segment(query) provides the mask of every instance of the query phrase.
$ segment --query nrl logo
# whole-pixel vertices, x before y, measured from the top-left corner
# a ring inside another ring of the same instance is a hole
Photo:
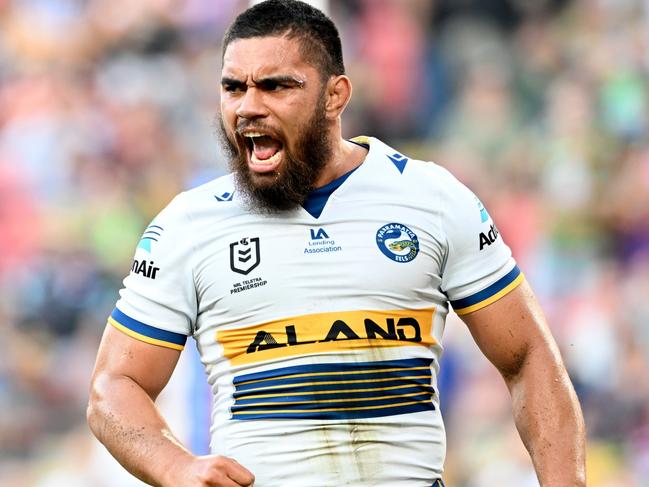
[[[254,269],[260,264],[260,252],[259,237],[254,238],[244,238],[237,242],[230,243],[230,266],[232,271],[245,275],[249,274]]]

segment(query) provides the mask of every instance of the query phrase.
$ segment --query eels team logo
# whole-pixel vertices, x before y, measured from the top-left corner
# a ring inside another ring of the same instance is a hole
[[[416,257],[419,252],[419,243],[416,234],[405,225],[398,223],[390,223],[382,227],[377,231],[376,240],[378,246],[382,253],[393,261],[403,263],[412,261]]]

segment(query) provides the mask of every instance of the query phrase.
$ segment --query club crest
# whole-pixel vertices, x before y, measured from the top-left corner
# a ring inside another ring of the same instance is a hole
[[[387,257],[396,262],[404,263],[412,261],[416,257],[419,252],[419,242],[417,236],[411,229],[404,225],[399,223],[390,223],[382,227],[377,231],[376,238],[377,245],[383,254]]]

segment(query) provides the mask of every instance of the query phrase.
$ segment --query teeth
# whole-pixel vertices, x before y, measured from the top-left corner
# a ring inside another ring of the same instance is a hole
[[[251,137],[249,138],[260,137],[265,136],[265,134],[258,132],[246,132],[242,134],[245,137]]]

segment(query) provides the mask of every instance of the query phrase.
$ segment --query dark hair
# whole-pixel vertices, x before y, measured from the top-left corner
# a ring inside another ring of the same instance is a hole
[[[298,38],[301,42],[301,52],[307,62],[311,63],[319,69],[323,78],[326,79],[333,75],[340,75],[345,73],[341,42],[338,31],[332,20],[315,7],[297,0],[266,0],[248,9],[239,15],[225,33],[222,46],[222,57],[230,43],[238,39],[269,36],[276,36],[285,35],[289,38]]]

